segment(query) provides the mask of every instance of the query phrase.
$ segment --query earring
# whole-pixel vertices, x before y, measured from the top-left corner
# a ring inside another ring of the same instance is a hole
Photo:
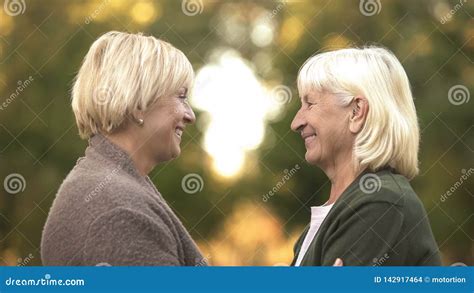
[[[139,118],[137,122],[138,124],[138,125],[142,126],[144,124],[144,120],[140,118]]]

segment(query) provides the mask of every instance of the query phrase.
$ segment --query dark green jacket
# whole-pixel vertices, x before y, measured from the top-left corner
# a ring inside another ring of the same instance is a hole
[[[394,266],[398,265],[411,266],[423,265],[428,266],[436,266],[441,264],[438,246],[434,239],[426,212],[421,202],[405,177],[394,173],[389,168],[373,173],[364,172],[347,188],[335,203],[320,227],[309,247],[302,261],[300,266],[332,266],[337,258],[341,258],[346,266],[362,265],[367,266]],[[294,251],[295,255],[292,265],[294,265],[309,227],[308,225],[296,243]]]

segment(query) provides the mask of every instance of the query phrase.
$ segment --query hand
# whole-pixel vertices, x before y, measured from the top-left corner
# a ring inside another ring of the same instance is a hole
[[[341,260],[343,259],[337,258],[333,265],[334,266],[343,266],[343,261]]]

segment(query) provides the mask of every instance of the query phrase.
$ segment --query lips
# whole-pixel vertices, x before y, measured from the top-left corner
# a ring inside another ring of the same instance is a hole
[[[313,141],[315,140],[317,135],[313,132],[309,132],[307,133],[302,133],[301,135],[304,141],[305,141],[305,145],[307,145]]]
[[[179,126],[175,128],[175,134],[181,139],[184,129],[184,127]]]

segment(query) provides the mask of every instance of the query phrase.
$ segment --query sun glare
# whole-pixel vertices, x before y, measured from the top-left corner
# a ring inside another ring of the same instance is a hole
[[[205,122],[203,126],[204,136],[203,146],[213,159],[213,166],[216,172],[225,177],[233,177],[241,172],[245,164],[246,154],[259,146],[264,138],[266,122],[274,117],[279,112],[282,105],[273,99],[266,87],[259,81],[253,70],[239,54],[232,50],[222,50],[215,53],[212,61],[198,71],[193,94],[191,100],[192,105],[197,109],[203,112]]]

